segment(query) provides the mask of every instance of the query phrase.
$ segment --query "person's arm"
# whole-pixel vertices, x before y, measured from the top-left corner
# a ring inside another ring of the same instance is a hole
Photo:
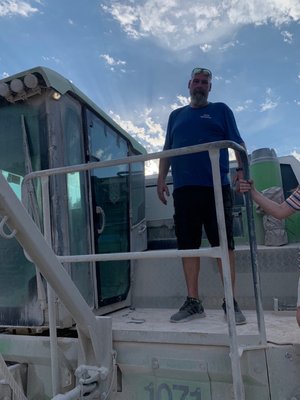
[[[169,158],[160,158],[159,163],[159,170],[157,182],[157,193],[159,198],[162,203],[166,205],[167,203],[167,198],[170,195],[168,187],[165,181],[169,170],[170,168],[171,163]],[[171,133],[172,119],[174,115],[174,110],[170,115],[168,121],[165,142],[163,148],[163,150],[167,150],[172,148],[171,137]]]
[[[159,172],[157,182],[157,193],[159,198],[162,202],[163,204],[167,204],[167,200],[166,196],[170,197],[169,196],[169,190],[167,185],[165,182],[170,166],[170,160],[167,158],[161,158],[159,164]]]
[[[268,198],[254,188],[251,190],[251,194],[253,199],[257,204],[261,206],[266,213],[278,219],[283,219],[289,216],[295,212],[293,208],[289,206],[287,202],[285,201],[279,204]]]
[[[233,112],[225,103],[224,105],[224,112],[225,120],[224,131],[226,132],[225,136],[226,140],[230,140],[237,143],[246,150],[246,155],[247,153],[246,146],[241,136],[238,128],[236,122]],[[234,184],[235,183],[240,179],[244,178],[243,170],[240,168],[243,168],[240,152],[236,150],[234,150],[235,156],[237,163],[237,173],[233,179]],[[237,190],[238,188],[238,184],[236,188]]]
[[[265,212],[265,213],[273,216],[278,219],[283,219],[293,214],[295,211],[285,200],[280,204],[275,202],[272,200],[267,198],[254,187],[252,179],[248,181],[241,179],[239,182],[239,191],[243,193],[247,192],[250,190],[252,198]]]

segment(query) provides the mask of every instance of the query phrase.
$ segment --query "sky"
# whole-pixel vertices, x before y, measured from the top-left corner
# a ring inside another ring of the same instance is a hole
[[[266,147],[273,148],[279,156],[292,154],[300,160],[300,0],[179,0],[10,0],[0,0],[0,79],[39,66],[44,66],[54,70],[70,80],[150,152],[162,151],[168,118],[171,110],[189,103],[188,83],[193,67],[206,67],[213,71],[213,84],[209,100],[224,102],[233,110],[241,135],[245,142],[249,153],[256,149]],[[147,164],[148,173],[155,172],[155,164]]]

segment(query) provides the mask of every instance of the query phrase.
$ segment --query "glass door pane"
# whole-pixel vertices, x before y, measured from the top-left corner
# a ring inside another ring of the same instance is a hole
[[[21,198],[21,182],[26,173],[26,166],[30,165],[31,170],[40,169],[42,156],[40,148],[44,139],[43,130],[45,113],[42,105],[38,104],[31,108],[28,104],[10,104],[0,108],[0,169],[17,196]],[[26,326],[42,325],[44,321],[44,316],[37,298],[36,273],[35,266],[27,260],[21,247],[16,239],[6,240],[0,236],[0,266],[1,270],[0,291],[0,301],[1,325]],[[31,196],[34,198],[38,217],[39,213],[38,202],[35,196]],[[42,221],[34,221],[38,224]]]
[[[106,168],[96,169],[91,172],[94,226],[95,248],[95,253],[105,253],[128,252],[129,248],[129,169],[128,164]],[[126,260],[119,261],[98,262],[96,268],[98,292],[98,301],[100,306],[113,303],[124,300],[127,296],[130,286],[130,261]],[[90,149],[90,161],[102,161],[127,157],[128,151],[127,142],[101,120],[89,112],[88,118]]]
[[[67,203],[65,206],[67,210],[68,243],[66,245],[66,252],[75,255],[82,255],[91,253],[91,239],[87,187],[87,180],[86,173],[82,172],[73,172],[66,175],[67,195]],[[60,101],[61,113],[61,119],[63,122],[64,142],[63,146],[64,152],[64,165],[80,165],[84,160],[82,124],[82,112],[81,105],[72,98],[65,97]],[[93,273],[93,263],[87,262],[70,263],[70,272],[72,279],[89,305],[94,307],[95,303],[94,298]],[[58,225],[64,220],[58,216],[59,220]],[[58,196],[63,197],[62,192]],[[62,211],[65,208],[61,207]]]

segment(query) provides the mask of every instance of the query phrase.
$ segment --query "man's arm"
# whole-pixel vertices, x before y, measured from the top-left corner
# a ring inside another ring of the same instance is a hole
[[[159,198],[162,202],[163,204],[167,204],[167,200],[166,196],[170,197],[169,196],[169,190],[166,183],[165,182],[170,166],[170,160],[167,158],[161,158],[159,164],[159,172],[157,182],[157,193]]]
[[[236,174],[233,179],[233,184],[235,185],[237,193],[238,192],[240,191],[239,186],[239,180],[243,179],[244,178],[244,174],[241,157],[239,151],[234,150],[236,159],[237,161],[237,169]],[[240,144],[246,151],[246,146],[244,142],[240,143]]]

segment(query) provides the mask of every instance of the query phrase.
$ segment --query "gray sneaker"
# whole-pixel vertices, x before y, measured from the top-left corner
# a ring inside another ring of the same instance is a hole
[[[234,298],[234,303],[235,319],[236,325],[240,325],[245,324],[247,323],[246,319],[244,315],[240,309],[240,308],[236,300]],[[224,298],[223,301],[222,307],[225,314],[225,319],[227,315],[226,306],[226,302]]]
[[[188,297],[187,298],[185,302],[182,306],[177,313],[173,314],[170,319],[170,322],[176,323],[181,322],[185,322],[198,318],[202,318],[206,316],[204,309],[200,300],[195,299]]]

